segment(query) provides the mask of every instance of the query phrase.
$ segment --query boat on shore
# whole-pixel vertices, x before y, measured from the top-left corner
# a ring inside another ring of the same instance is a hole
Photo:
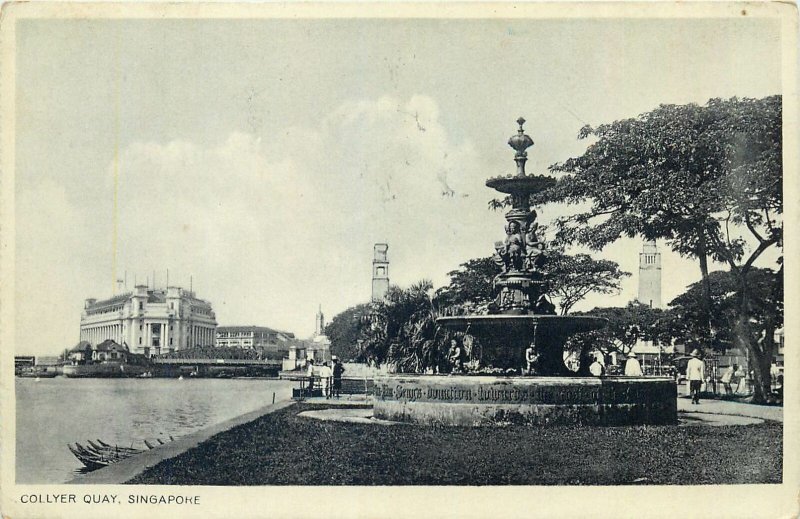
[[[109,444],[98,439],[96,441],[88,440],[84,446],[76,442],[74,447],[70,444],[67,445],[72,454],[82,463],[87,471],[96,470],[128,458],[143,452],[157,447],[166,443],[159,438],[155,438],[158,444],[151,443],[145,438],[144,443],[148,449],[142,449]],[[169,441],[174,441],[173,437],[169,435]]]
[[[25,368],[15,375],[22,378],[53,378],[59,375],[58,371],[53,370],[49,370],[37,368]]]
[[[125,447],[113,446],[98,439],[96,443],[89,440],[85,446],[76,442],[74,447],[69,444],[67,445],[69,449],[82,464],[89,470],[95,470],[109,465],[130,457],[144,451],[139,449]]]

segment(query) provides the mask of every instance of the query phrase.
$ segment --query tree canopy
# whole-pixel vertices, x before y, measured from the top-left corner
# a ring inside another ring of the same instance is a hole
[[[767,249],[782,244],[782,103],[780,95],[759,99],[712,99],[705,105],[664,105],[637,117],[582,129],[578,137],[593,140],[583,155],[552,166],[551,171],[565,174],[553,187],[534,196],[533,203],[588,204],[588,209],[557,219],[555,223],[557,239],[564,243],[579,243],[598,250],[623,236],[640,236],[647,240],[662,239],[676,252],[698,260],[702,284],[701,310],[704,326],[696,331],[704,343],[710,341],[712,333],[711,289],[708,264],[709,260],[726,263],[739,284],[735,332],[736,340],[751,352],[755,377],[755,401],[763,400],[769,389],[770,354],[751,340],[748,272]]]
[[[370,313],[370,304],[361,304],[349,308],[335,316],[325,327],[325,335],[331,340],[331,353],[345,360],[366,360],[361,357],[361,352],[358,347],[358,341],[360,337],[360,331],[364,321]]]
[[[748,272],[747,283],[749,294],[750,341],[757,343],[761,341],[771,341],[775,330],[783,326],[783,280],[782,271],[776,272],[770,269],[754,268]],[[711,307],[713,338],[711,345],[716,349],[723,350],[737,346],[735,329],[738,317],[741,285],[737,276],[729,271],[716,271],[709,274],[712,299]],[[700,301],[703,288],[700,281],[689,286],[687,290],[669,303],[670,309],[667,314],[670,335],[680,341],[689,341],[698,336],[698,329],[705,326]]]
[[[648,240],[664,239],[673,250],[694,257],[705,255],[720,261],[741,260],[746,243],[740,238],[727,240],[732,225],[745,225],[755,237],[775,244],[780,238],[781,228],[775,217],[782,212],[781,123],[781,97],[773,96],[758,100],[750,99],[710,100],[707,105],[664,105],[640,116],[594,127],[584,126],[578,137],[596,139],[583,155],[552,166],[552,171],[566,173],[551,189],[534,196],[535,203],[591,203],[590,209],[556,220],[557,238],[566,243],[578,242],[598,250],[623,236],[641,236]]]
[[[471,259],[460,265],[458,269],[449,272],[450,281],[448,285],[438,289],[435,294],[436,304],[441,307],[463,306],[472,307],[478,307],[488,304],[493,298],[493,279],[500,271],[491,256],[481,258]]]
[[[559,298],[559,304],[562,315],[566,315],[575,304],[582,300],[590,293],[612,294],[619,292],[621,278],[632,274],[620,270],[618,264],[614,261],[592,258],[586,254],[570,255],[558,252],[548,254],[548,260],[543,269],[550,293]]]
[[[597,350],[606,355],[616,352],[626,355],[632,350],[638,340],[653,341],[669,344],[670,338],[668,328],[664,319],[665,312],[637,302],[632,302],[624,307],[599,307],[586,312],[580,312],[575,315],[588,315],[605,318],[607,322],[606,326],[600,329],[575,335],[569,340],[568,344],[572,350]]]

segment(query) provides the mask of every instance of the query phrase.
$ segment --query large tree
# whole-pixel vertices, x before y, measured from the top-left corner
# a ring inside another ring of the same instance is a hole
[[[621,278],[632,274],[620,270],[618,264],[614,261],[592,258],[586,254],[570,255],[558,252],[548,253],[548,260],[543,269],[550,293],[559,298],[559,304],[562,315],[566,315],[574,305],[582,300],[590,293],[612,294],[619,292]]]
[[[782,235],[782,128],[780,95],[760,99],[712,99],[705,105],[664,105],[640,116],[594,127],[583,127],[579,137],[595,139],[583,155],[553,166],[551,170],[567,174],[550,189],[535,196],[533,203],[561,203],[588,204],[588,209],[556,220],[556,238],[565,243],[580,243],[598,250],[623,236],[665,240],[674,251],[697,260],[700,267],[703,297],[701,341],[711,340],[711,288],[709,280],[709,261],[725,262],[739,283],[735,335],[740,345],[750,351],[755,375],[755,401],[763,401],[768,391],[770,358],[751,340],[750,315],[751,305],[747,277],[755,262],[771,247],[781,245]]]
[[[365,360],[362,356],[358,346],[362,327],[364,326],[364,322],[370,312],[370,304],[361,304],[349,308],[335,316],[325,328],[325,333],[331,341],[331,353],[345,360],[354,360],[361,361]]]
[[[752,268],[747,275],[748,296],[750,322],[748,339],[756,348],[763,349],[763,355],[775,355],[774,332],[783,325],[783,282],[782,269],[776,272],[770,269]],[[728,271],[716,271],[709,274],[709,283],[711,287],[713,340],[711,346],[718,350],[722,350],[741,345],[738,340],[737,328],[738,324],[741,285],[736,274]],[[689,340],[697,335],[697,329],[703,327],[702,312],[699,302],[702,291],[702,283],[698,282],[689,286],[687,290],[669,303],[670,309],[668,313],[670,334],[678,340]]]
[[[461,264],[459,268],[448,273],[450,280],[449,284],[436,290],[434,298],[436,305],[443,308],[448,307],[465,307],[471,310],[476,310],[488,304],[493,298],[493,281],[499,270],[492,257],[471,259]]]

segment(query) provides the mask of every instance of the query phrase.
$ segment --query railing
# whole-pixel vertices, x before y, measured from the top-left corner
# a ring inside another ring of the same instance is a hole
[[[342,395],[354,396],[361,395],[368,397],[372,394],[374,386],[374,379],[366,377],[362,378],[347,377],[343,377],[341,387],[339,393]],[[299,382],[299,387],[293,389],[293,398],[297,400],[302,400],[312,397],[323,397],[320,377],[298,376],[300,377],[293,378]],[[308,385],[309,378],[313,378],[313,385],[310,391]]]
[[[200,358],[155,358],[151,360],[156,364],[189,364],[238,365],[280,366],[283,362],[276,360],[239,359],[222,359]]]

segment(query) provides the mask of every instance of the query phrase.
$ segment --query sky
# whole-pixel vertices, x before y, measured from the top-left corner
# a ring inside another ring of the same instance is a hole
[[[494,241],[504,238],[503,216],[486,205],[496,194],[484,185],[486,178],[514,172],[513,151],[507,144],[521,115],[535,144],[529,151],[528,173],[545,174],[549,165],[583,153],[588,143],[577,139],[580,127],[632,117],[666,103],[705,103],[710,97],[763,97],[781,92],[780,29],[776,21],[749,17],[740,19],[468,20],[453,19],[269,20],[21,20],[17,26],[15,210],[16,214],[16,353],[54,354],[77,343],[84,299],[113,296],[117,279],[158,285],[192,286],[199,297],[211,301],[220,325],[257,324],[310,336],[319,304],[328,318],[370,298],[373,243],[389,243],[390,281],[403,287],[427,277],[438,287],[447,283],[447,273],[469,259],[492,254]],[[573,310],[622,305],[636,297],[639,241],[625,239],[594,255],[616,261],[631,274],[617,296],[592,296]],[[696,262],[677,257],[661,244],[665,304],[700,277]],[[538,210],[541,223],[576,209],[563,206],[546,206]]]

